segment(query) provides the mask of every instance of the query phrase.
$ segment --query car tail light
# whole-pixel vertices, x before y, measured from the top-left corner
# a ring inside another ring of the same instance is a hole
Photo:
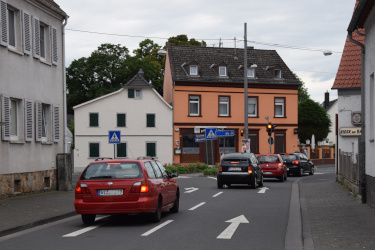
[[[218,170],[220,174],[221,172],[222,174],[222,166],[220,165]]]
[[[78,194],[91,194],[91,193],[87,185],[88,184],[82,183],[77,183],[76,186],[75,193]]]
[[[149,191],[149,183],[145,181],[141,181],[143,182],[138,182],[134,183],[130,191],[130,193],[145,193]]]
[[[253,170],[252,166],[248,166],[248,172],[250,175],[253,171]]]
[[[281,163],[279,163],[278,166],[279,168],[283,168],[283,166],[286,166]]]
[[[299,164],[298,160],[296,160],[292,162],[292,164],[297,165]]]

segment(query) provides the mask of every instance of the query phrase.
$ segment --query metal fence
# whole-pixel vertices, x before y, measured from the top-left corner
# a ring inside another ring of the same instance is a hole
[[[358,154],[354,155],[353,153],[345,152],[340,152],[339,155],[339,174],[347,180],[352,183],[358,185],[359,183],[359,177],[358,158]],[[353,161],[355,156],[356,159],[355,164]]]

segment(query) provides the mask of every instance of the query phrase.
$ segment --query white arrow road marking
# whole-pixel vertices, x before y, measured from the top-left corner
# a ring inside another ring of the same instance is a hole
[[[167,221],[163,223],[158,226],[157,226],[141,235],[142,236],[147,236],[160,229],[170,223],[174,221],[172,220],[167,220]]]
[[[177,177],[175,178],[190,178],[192,177],[184,176],[179,176]]]
[[[223,193],[224,192],[220,192],[216,194],[211,197],[216,197]]]
[[[207,177],[215,180],[217,180],[217,178],[215,177]]]
[[[263,188],[259,188],[261,189],[257,192],[260,193],[265,193],[267,189],[268,190],[270,189],[266,187],[261,187]]]
[[[99,224],[98,225],[85,227],[85,228],[78,230],[69,234],[67,234],[61,237],[75,237],[82,234],[92,230],[102,225],[103,224],[107,223],[105,222]],[[94,220],[96,221],[101,220],[109,216],[102,216],[104,217],[99,217]]]
[[[200,188],[189,187],[191,188],[185,188],[185,190],[188,190],[184,193],[191,193],[198,190]]]
[[[207,202],[203,202],[189,209],[190,210],[194,210],[199,207],[205,204]]]
[[[249,223],[249,221],[244,217],[246,216],[242,215],[227,221],[225,222],[232,223],[216,238],[219,239],[231,239],[231,238],[236,230],[240,223]]]

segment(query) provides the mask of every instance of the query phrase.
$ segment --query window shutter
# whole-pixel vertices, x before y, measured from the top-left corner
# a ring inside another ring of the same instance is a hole
[[[127,157],[126,147],[126,143],[118,143],[117,146],[117,157]]]
[[[147,143],[147,147],[146,145],[147,149],[145,150],[147,150],[146,154],[148,154],[145,156],[149,156],[151,157],[156,156],[156,147],[155,143]]]
[[[8,46],[8,18],[7,3],[3,1],[0,1],[0,39],[0,45],[7,46]]]
[[[25,113],[24,111],[25,117],[24,119],[25,123],[25,141],[32,141],[33,139],[33,102],[29,100],[25,100],[25,108],[24,106]]]
[[[90,124],[90,127],[98,127],[98,114],[96,113],[90,113],[89,116],[90,122],[89,120]]]
[[[101,156],[99,154],[99,143],[90,143],[89,146],[90,148],[89,157],[97,157]]]
[[[22,17],[23,35],[23,45],[24,53],[28,55],[31,55],[31,30],[30,21],[31,23],[30,15],[28,12],[22,11]]]
[[[57,40],[57,30],[53,25],[51,28],[51,54],[52,64],[57,65],[58,63],[58,57]]]
[[[2,122],[5,122],[5,125],[1,126],[2,130],[2,140],[7,141],[11,140],[10,139],[10,97],[8,96],[3,96],[5,95],[1,96],[1,114]]]
[[[124,114],[117,114],[117,127],[126,127],[126,115]]]
[[[134,98],[134,89],[128,89],[128,98]]]
[[[32,22],[33,40],[33,56],[36,58],[40,58],[40,22],[38,18],[36,17],[32,17]]]
[[[36,101],[35,104],[35,117],[36,121],[35,136],[35,140],[38,142],[42,141],[42,107],[42,103],[38,101]]]
[[[53,105],[53,141],[55,142],[59,142],[60,138],[60,109],[59,105]]]
[[[155,127],[155,114],[147,114],[147,127]]]

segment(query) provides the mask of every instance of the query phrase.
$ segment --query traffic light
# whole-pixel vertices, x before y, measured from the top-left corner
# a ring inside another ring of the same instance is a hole
[[[269,136],[271,136],[271,135],[273,131],[272,132],[273,126],[271,123],[268,123],[266,126],[266,130]]]
[[[240,131],[241,136],[243,136],[243,134],[244,132],[242,128]]]
[[[272,131],[270,132],[275,132],[275,129],[276,125],[274,124],[272,124]]]

